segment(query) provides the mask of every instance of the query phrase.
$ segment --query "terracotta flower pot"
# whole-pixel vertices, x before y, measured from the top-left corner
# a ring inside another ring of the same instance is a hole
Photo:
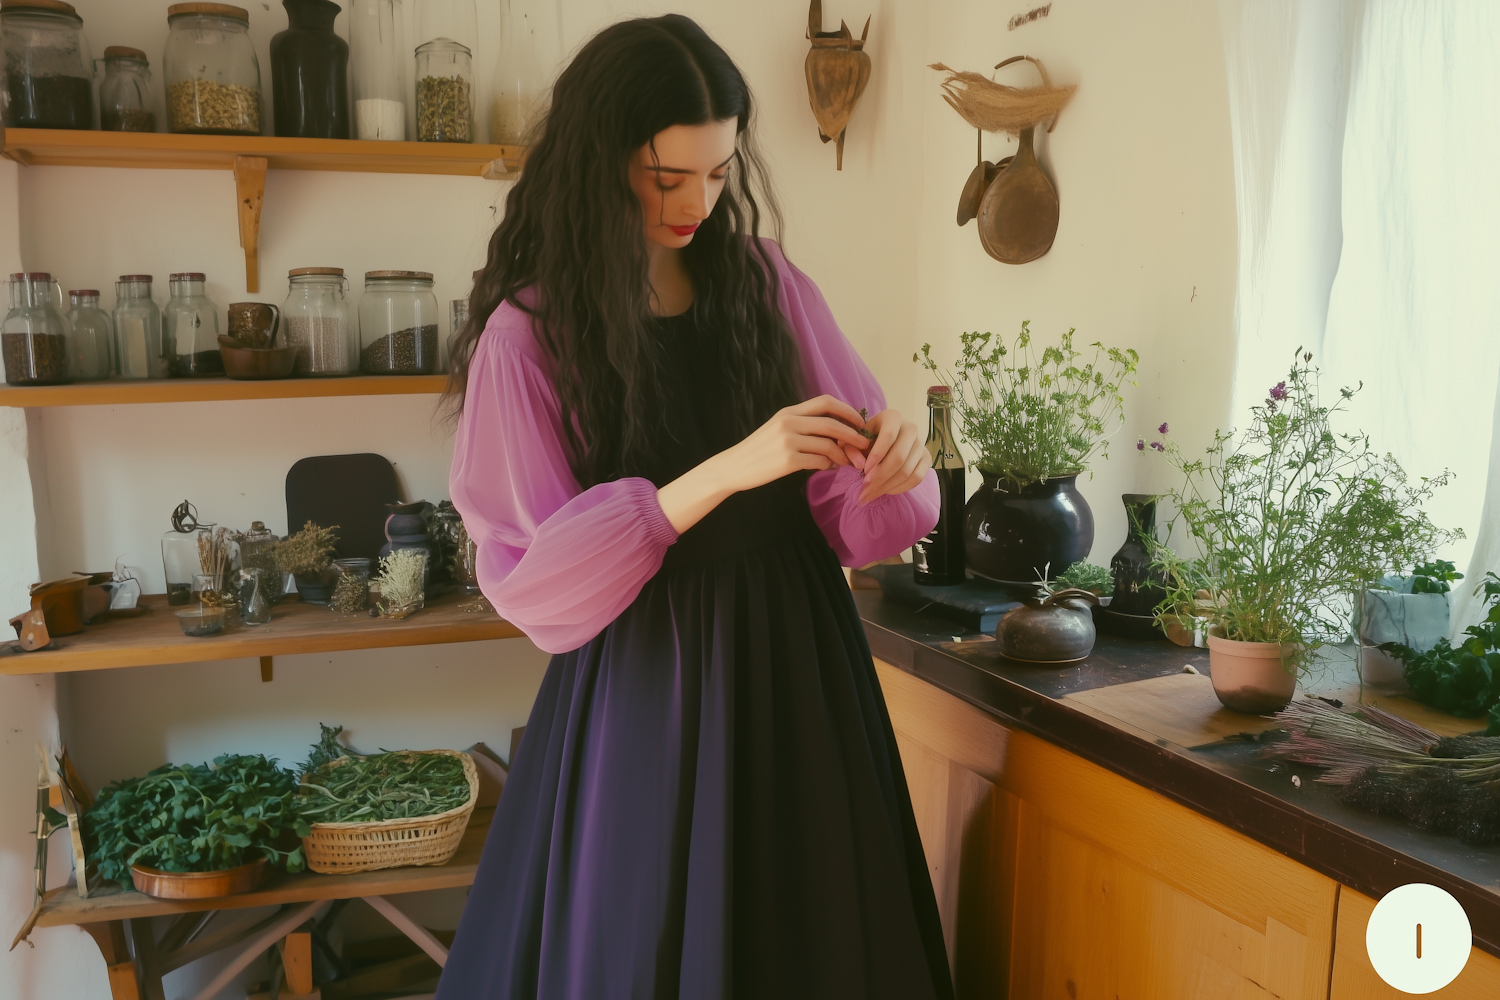
[[[1296,675],[1283,667],[1283,645],[1275,643],[1234,641],[1209,633],[1207,640],[1210,656],[1210,668],[1215,694],[1224,706],[1234,711],[1260,715],[1276,712],[1285,707],[1295,693]]]

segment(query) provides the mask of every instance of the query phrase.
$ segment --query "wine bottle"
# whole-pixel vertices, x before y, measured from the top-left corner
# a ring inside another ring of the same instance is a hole
[[[965,582],[963,525],[966,499],[964,462],[958,451],[951,425],[951,390],[946,386],[934,386],[928,389],[929,427],[926,445],[939,482],[940,510],[937,523],[929,534],[914,545],[912,551],[915,582],[928,585],[947,585]]]

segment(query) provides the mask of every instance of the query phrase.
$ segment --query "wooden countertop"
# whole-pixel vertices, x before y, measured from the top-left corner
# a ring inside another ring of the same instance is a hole
[[[1151,789],[1376,900],[1400,885],[1419,882],[1437,885],[1452,894],[1467,911],[1476,947],[1500,957],[1500,845],[1474,846],[1418,830],[1403,821],[1343,806],[1333,788],[1313,781],[1320,771],[1263,757],[1264,743],[1281,737],[1273,720],[1224,711],[1211,693],[1208,651],[1101,635],[1089,660],[1057,669],[1004,660],[986,638],[943,619],[888,602],[878,590],[854,593],[873,655],[984,710],[1007,727],[1024,730]],[[1349,651],[1334,649],[1306,686],[1310,692],[1349,703],[1374,703],[1444,734],[1472,731],[1484,723],[1440,714],[1388,690],[1359,689]],[[1189,664],[1203,676],[1182,673]]]

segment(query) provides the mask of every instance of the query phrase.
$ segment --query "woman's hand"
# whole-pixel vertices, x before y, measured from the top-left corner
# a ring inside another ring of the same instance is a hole
[[[836,465],[849,465],[855,455],[862,464],[865,450],[874,444],[859,432],[867,424],[855,409],[832,396],[824,395],[783,409],[738,444],[714,456],[657,491],[659,502],[670,523],[680,535],[732,494],[764,485],[797,471],[830,469]]]
[[[913,489],[922,482],[931,463],[929,453],[920,438],[917,424],[904,419],[898,410],[888,409],[866,420],[864,427],[877,435],[865,454],[862,450],[845,450],[849,462],[864,472],[864,483],[859,496],[859,502],[867,503],[883,495],[897,495]]]

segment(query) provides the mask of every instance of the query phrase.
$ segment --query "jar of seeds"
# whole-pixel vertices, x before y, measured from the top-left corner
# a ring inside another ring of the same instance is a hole
[[[433,276],[428,272],[405,271],[372,271],[365,274],[365,292],[360,302],[361,370],[368,374],[391,375],[436,374],[439,369],[439,305],[433,290]]]
[[[66,321],[54,304],[52,275],[43,272],[14,273],[10,277],[10,308],[0,329],[0,345],[6,382],[11,385],[54,385],[72,381],[69,362],[70,346],[70,330]]]
[[[471,51],[467,46],[441,36],[416,48],[416,87],[417,137],[419,141],[453,142],[468,143],[473,141],[473,81]]]
[[[289,293],[282,310],[285,327],[282,344],[299,349],[293,374],[303,376],[335,376],[353,374],[359,370],[360,343],[357,317],[353,305],[346,296],[347,282],[342,267],[305,267],[289,270]]]
[[[73,7],[62,0],[0,0],[0,61],[4,67],[4,91],[0,96],[0,122],[7,128],[90,129],[92,119],[92,65],[82,28],[83,22]]]
[[[248,13],[244,8],[218,3],[178,3],[168,8],[169,33],[163,57],[163,74],[166,86],[168,127],[171,132],[258,135],[261,131],[261,85],[258,61],[248,31]]]
[[[173,273],[170,277],[170,299],[163,313],[163,342],[171,347],[168,353],[169,370],[172,377],[199,377],[225,374],[217,337],[221,330],[217,307],[206,295],[204,273]]]
[[[100,89],[100,111],[101,129],[105,131],[154,132],[156,128],[156,117],[151,89],[151,77],[147,56],[142,50],[126,46],[109,46],[104,53],[104,74]]]
[[[71,328],[73,337],[71,364],[73,377],[80,381],[108,379],[114,371],[112,322],[108,314],[99,308],[100,292],[95,289],[78,289],[68,291],[70,307],[66,317]]]
[[[151,275],[121,275],[116,284],[116,303],[113,315],[116,375],[122,378],[138,379],[166,377],[168,368],[163,348],[161,311],[153,301]]]
[[[338,573],[330,603],[331,610],[347,614],[364,614],[368,607],[371,570],[371,560],[366,557],[334,559],[334,564]]]

